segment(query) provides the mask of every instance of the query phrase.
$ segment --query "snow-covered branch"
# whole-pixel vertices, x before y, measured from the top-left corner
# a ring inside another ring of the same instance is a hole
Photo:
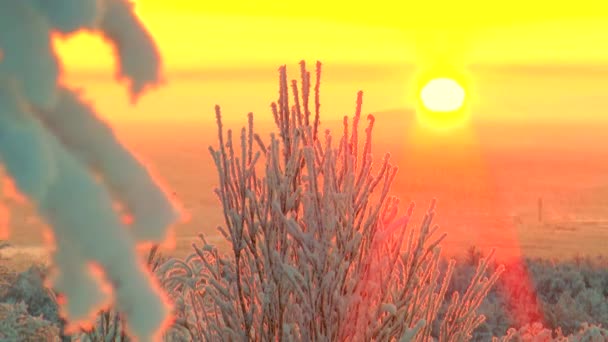
[[[109,126],[100,120],[94,109],[83,101],[78,93],[59,83],[60,63],[51,43],[52,33],[67,35],[83,29],[101,34],[115,47],[119,78],[127,80],[130,95],[134,101],[146,88],[161,82],[160,56],[152,38],[133,11],[133,5],[127,0],[0,0],[0,160],[19,191],[28,197],[52,229],[56,243],[54,257],[56,270],[53,284],[64,298],[64,313],[72,323],[90,319],[102,305],[109,304],[107,294],[101,291],[102,284],[94,271],[100,270],[104,280],[110,283],[118,309],[127,317],[129,329],[133,336],[145,341],[155,336],[168,320],[169,309],[145,268],[141,266],[135,251],[136,244],[142,242],[162,242],[166,236],[168,227],[178,219],[178,212],[146,169],[116,138]],[[124,214],[133,217],[133,223],[127,224],[120,219]],[[120,202],[123,212],[118,212],[113,204]]]

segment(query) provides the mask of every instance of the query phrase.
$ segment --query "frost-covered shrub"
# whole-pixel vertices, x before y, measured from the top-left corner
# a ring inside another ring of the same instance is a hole
[[[579,293],[585,289],[585,284],[583,276],[580,272],[571,265],[560,266],[561,276],[556,278],[555,275],[550,268],[543,268],[543,270],[549,271],[549,274],[537,274],[536,281],[536,289],[544,301],[550,304],[556,304],[562,295],[566,294],[569,296],[576,297]]]
[[[487,318],[474,333],[474,341],[487,341],[488,336],[504,336],[509,328],[524,327],[542,322],[543,326],[554,331],[560,329],[566,335],[576,333],[583,325],[608,327],[608,299],[606,295],[608,283],[608,261],[604,258],[579,257],[573,260],[560,261],[537,259],[525,259],[508,265],[495,286],[491,289],[477,311]],[[465,258],[462,262],[456,264],[454,276],[446,294],[464,287],[470,281],[475,265]]]
[[[5,297],[7,292],[12,288],[12,284],[14,283],[17,278],[18,275],[13,271],[6,267],[0,265],[0,298],[4,298]]]
[[[434,203],[417,229],[408,225],[414,206],[399,215],[399,200],[389,195],[397,169],[389,163],[390,154],[376,164],[371,153],[374,117],[369,114],[365,130],[360,130],[362,93],[358,96],[353,118],[344,117],[343,131],[336,136],[321,130],[319,93],[321,66],[318,62],[313,94],[310,74],[302,61],[300,86],[295,80],[288,84],[285,66],[280,69],[280,93],[278,102],[271,105],[278,131],[266,142],[254,132],[253,114],[249,114],[249,124],[236,139],[231,130],[224,131],[220,109],[216,107],[220,148],[211,150],[219,175],[219,187],[216,191],[225,217],[225,226],[218,229],[231,246],[231,254],[224,255],[201,236],[201,245],[194,245],[194,253],[184,260],[174,259],[165,264],[160,281],[176,299],[176,328],[190,332],[192,340],[393,340],[428,340],[434,335],[442,341],[461,341],[470,339],[472,332],[484,319],[475,311],[500,273],[501,267],[486,277],[488,259],[481,259],[468,286],[460,292],[444,298],[454,267],[453,260],[441,276],[439,245],[444,236],[434,237],[438,227],[432,225]],[[449,303],[434,332],[433,325],[444,300]]]
[[[22,302],[26,304],[28,313],[33,316],[39,316],[50,322],[59,323],[60,319],[58,310],[53,293],[44,285],[45,271],[37,266],[31,266],[28,270],[17,275],[13,281],[0,296],[0,302],[15,304]]]
[[[527,324],[519,329],[512,328],[508,330],[506,335],[500,338],[491,339],[495,342],[538,342],[561,341],[565,342],[568,340],[561,334],[561,330],[555,333],[551,330],[546,328],[540,323],[535,323],[533,324]]]
[[[509,329],[506,335],[500,338],[493,338],[493,342],[603,342],[608,340],[608,331],[599,326],[584,324],[574,333],[567,335],[565,335],[560,328],[553,330],[544,327],[539,323],[528,324],[518,329]]]
[[[516,326],[521,326],[528,323],[541,321],[543,318],[540,302],[539,291],[536,286],[536,283],[532,275],[534,272],[524,258],[520,260],[516,260],[508,264],[501,280],[497,285],[497,294],[505,298],[507,312],[511,315]]]
[[[599,342],[608,340],[608,330],[600,326],[583,323],[576,333],[569,335],[569,341],[574,342]]]
[[[608,299],[607,295],[608,277],[608,264],[601,259],[585,258],[576,258],[578,259],[562,262],[554,262],[546,260],[527,260],[530,276],[536,290],[539,304],[542,311],[545,324],[552,329],[561,327],[566,335],[577,331],[583,323],[608,325]]]
[[[503,279],[508,272],[514,270],[508,266],[497,281],[497,285],[491,288],[478,308],[477,313],[484,316],[484,320],[473,333],[472,341],[487,341],[496,336],[503,336],[509,328],[519,326],[517,320],[509,313],[508,308],[513,305],[509,300],[507,295],[501,287],[504,287]],[[475,274],[480,261],[484,259],[484,255],[476,248],[471,248],[466,251],[464,257],[458,257],[454,269],[453,274],[449,282],[446,292],[446,296],[450,296],[456,292],[462,292],[466,290],[470,284]],[[439,320],[434,321],[433,331],[438,331],[440,322],[450,303],[444,302],[440,308],[438,316]],[[490,262],[487,267],[489,274],[494,272],[501,266],[494,262]],[[443,275],[448,266],[447,260],[443,260],[440,269]]]
[[[34,342],[43,341],[56,342],[61,341],[58,327],[52,323],[40,317],[33,316],[28,313],[26,304],[21,302],[13,304],[5,303],[0,303],[0,341],[11,341]]]

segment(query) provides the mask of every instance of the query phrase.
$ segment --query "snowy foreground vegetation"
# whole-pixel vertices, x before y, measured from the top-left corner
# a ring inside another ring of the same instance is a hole
[[[608,302],[606,298],[608,286],[608,259],[586,259],[555,263],[544,260],[526,260],[525,264],[535,285],[542,314],[545,318],[543,323],[532,321],[519,325],[512,317],[514,311],[518,310],[518,304],[508,304],[499,284],[492,289],[480,305],[478,312],[486,316],[486,320],[473,332],[472,341],[489,341],[492,336],[502,336],[499,341],[566,341],[566,338],[558,338],[560,329],[562,336],[568,336],[568,341],[605,341],[608,337],[608,330],[599,328],[608,326]],[[53,293],[45,289],[43,282],[45,275],[45,267],[34,266],[26,272],[18,274],[0,268],[0,340],[7,341],[70,341],[78,338],[83,341],[128,341],[120,331],[120,321],[115,312],[105,312],[99,314],[97,327],[93,330],[69,337],[61,334],[63,323],[58,314],[58,309]],[[466,287],[477,266],[470,258],[456,264],[454,274],[459,276],[453,278],[445,294],[449,297],[454,290]],[[185,341],[189,333],[176,326],[175,330],[181,330],[180,338],[166,338],[167,341]],[[158,269],[159,259],[155,257],[150,260],[150,267]],[[443,303],[440,312],[445,312],[448,303]],[[507,268],[506,275],[511,271]]]
[[[216,108],[219,146],[210,149],[218,169],[219,185],[216,191],[225,216],[225,224],[217,228],[231,248],[224,252],[207,243],[204,235],[193,246],[192,254],[183,259],[161,257],[153,247],[146,264],[173,304],[174,321],[162,335],[166,341],[243,340],[464,341],[566,341],[606,341],[608,332],[600,327],[608,325],[608,261],[583,259],[561,264],[529,259],[522,264],[500,265],[472,250],[461,262],[443,259],[439,251],[444,235],[436,236],[439,227],[433,226],[434,204],[430,206],[423,222],[417,226],[408,221],[414,207],[400,208],[398,199],[390,196],[391,183],[397,171],[389,162],[388,154],[378,163],[372,163],[373,116],[368,116],[366,128],[360,130],[362,93],[358,94],[354,117],[344,117],[343,131],[337,137],[321,129],[319,96],[321,65],[317,64],[314,86],[303,62],[300,71],[301,81],[288,83],[285,66],[280,69],[280,97],[272,107],[277,129],[269,138],[255,134],[253,115],[237,137],[223,127],[220,108]],[[99,312],[96,325],[81,328],[79,333],[68,336],[58,310],[56,293],[43,287],[46,270],[34,267],[19,275],[1,269],[0,299],[0,340],[45,340],[128,341],[123,316],[112,309]],[[531,280],[533,290],[523,285],[525,276]]]

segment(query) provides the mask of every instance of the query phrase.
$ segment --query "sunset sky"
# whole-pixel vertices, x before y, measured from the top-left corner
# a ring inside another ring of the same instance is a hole
[[[0,70],[9,111],[19,124],[7,131],[28,144],[7,142],[4,177],[31,196],[34,206],[22,208],[11,201],[11,225],[17,226],[17,240],[26,245],[43,236],[33,230],[42,225],[36,209],[52,222],[67,224],[57,232],[76,232],[83,242],[95,242],[75,226],[90,221],[90,228],[114,222],[119,227],[118,215],[135,213],[135,228],[170,224],[173,212],[153,178],[184,213],[183,220],[175,225],[176,254],[191,253],[192,239],[202,233],[222,249],[228,247],[215,227],[233,228],[221,206],[229,200],[214,188],[226,189],[224,166],[217,157],[236,158],[240,184],[262,186],[240,194],[273,195],[273,175],[260,173],[260,182],[243,180],[241,176],[275,168],[297,175],[298,184],[286,184],[304,189],[303,206],[289,217],[311,212],[307,200],[318,182],[326,196],[336,179],[345,180],[335,198],[347,199],[333,208],[314,205],[325,214],[348,207],[350,201],[365,202],[388,194],[398,199],[400,217],[409,203],[417,203],[415,215],[406,219],[416,225],[427,220],[425,207],[439,200],[437,223],[448,234],[443,255],[457,255],[470,246],[486,255],[496,247],[498,259],[525,264],[524,257],[559,257],[605,253],[608,181],[608,0],[350,0],[129,0],[162,54],[162,83],[137,97],[133,90],[150,79],[156,81],[158,60],[150,42],[125,8],[118,5],[117,16],[100,26],[120,52],[121,74],[110,44],[97,32],[82,31],[66,37],[52,31],[52,46],[59,56],[62,71],[57,79],[56,64],[37,61],[50,62],[46,31],[58,22],[30,4],[15,7],[24,19],[22,29],[1,29],[8,68]],[[389,187],[367,188],[350,196],[351,174],[327,175],[345,163],[359,165],[357,183],[375,175],[383,158],[400,172],[386,176]],[[315,62],[323,62],[318,110],[315,87],[308,98],[305,91],[279,88],[279,70],[286,64],[288,81],[299,80],[302,59],[316,87]],[[310,151],[323,172],[296,169],[300,163],[269,161],[274,152],[297,156],[300,141],[306,158]],[[255,118],[248,128],[256,132],[256,165],[249,165],[241,148],[254,136],[244,128],[250,111]],[[100,215],[57,217],[57,201],[67,199],[87,210],[65,211]],[[385,247],[383,237],[393,229],[416,233],[407,227],[386,228],[383,210],[378,224],[381,232],[371,238],[371,246]],[[307,113],[322,121],[312,138],[296,114]],[[501,297],[510,308],[523,308],[518,290]],[[281,103],[281,120],[271,112],[271,102],[290,97]],[[70,7],[65,19],[76,19],[85,14]],[[95,201],[75,201],[75,196],[89,191]],[[5,0],[4,18],[13,18],[12,3]],[[44,75],[48,83],[30,81],[29,75]],[[310,98],[310,112],[294,110]],[[281,150],[275,150],[275,136],[283,139]],[[40,53],[8,48],[37,47]],[[364,91],[362,112],[358,102],[358,91]],[[528,278],[513,280],[533,288]],[[350,159],[349,151],[360,152]],[[118,240],[123,232],[114,230]]]
[[[309,58],[331,61],[369,63],[402,62],[421,62],[442,53],[448,53],[454,58],[464,58],[464,63],[545,62],[588,63],[608,62],[608,46],[604,40],[608,33],[608,11],[600,6],[578,1],[575,8],[571,2],[524,1],[518,0],[503,4],[499,7],[492,2],[467,1],[437,2],[401,2],[381,0],[370,2],[331,2],[315,0],[303,2],[259,0],[253,1],[205,1],[175,0],[171,1],[139,0],[136,4],[137,11],[161,46],[169,68],[202,68],[223,65],[242,65],[245,59],[251,64],[258,62],[277,63]],[[62,45],[70,65],[86,68],[102,67],[108,64],[108,55],[100,49],[99,41],[81,38]],[[82,46],[90,46],[100,50],[100,54],[90,54],[88,58],[82,58],[82,54],[91,52]]]
[[[208,202],[200,201],[198,189],[210,188],[215,176],[206,148],[215,138],[215,104],[221,105],[225,126],[233,128],[244,125],[248,112],[254,112],[257,127],[271,127],[270,102],[278,100],[278,66],[287,65],[290,79],[299,78],[298,61],[306,60],[311,71],[316,60],[322,61],[321,112],[324,127],[341,128],[341,118],[354,112],[357,91],[364,90],[363,112],[375,114],[377,141],[395,155],[404,173],[402,193],[421,191],[404,187],[438,185],[427,192],[442,199],[447,212],[459,217],[463,192],[474,186],[483,203],[498,204],[488,210],[505,216],[512,208],[499,202],[497,187],[511,188],[511,169],[503,167],[496,151],[516,151],[522,165],[541,160],[563,160],[564,150],[582,160],[566,174],[562,165],[539,168],[535,177],[544,181],[551,170],[557,183],[581,176],[582,165],[590,160],[608,160],[604,136],[608,125],[608,7],[601,1],[415,1],[302,1],[252,0],[248,1],[136,0],[135,10],[154,38],[163,57],[165,83],[145,94],[134,107],[123,84],[116,83],[112,50],[101,37],[84,32],[68,37],[53,37],[64,68],[63,82],[74,88],[79,88],[101,117],[109,122],[121,140],[157,170],[193,210],[192,227],[208,223],[196,206],[207,205],[216,213],[215,197]],[[416,110],[417,76],[439,66],[448,71],[448,78],[460,73],[466,74],[464,89],[472,107],[460,130],[445,130],[439,138],[420,126]],[[521,166],[521,181],[528,180],[529,168]],[[518,192],[529,191],[527,182]],[[589,157],[590,150],[602,158]]]
[[[519,0],[502,3],[473,1],[403,2],[381,0],[369,2],[333,2],[314,0],[303,2],[262,0],[244,1],[135,0],[136,11],[155,38],[162,52],[168,85],[157,95],[169,97],[168,91],[180,92],[185,102],[198,100],[193,91],[206,91],[214,100],[200,105],[206,109],[212,102],[230,106],[231,94],[200,83],[195,88],[192,79],[212,82],[232,79],[237,82],[257,69],[267,83],[249,88],[266,92],[263,102],[257,97],[248,97],[252,111],[265,107],[276,91],[276,66],[283,64],[297,66],[298,60],[324,61],[329,79],[348,76],[358,84],[340,86],[344,93],[325,93],[340,98],[350,96],[348,101],[336,101],[336,109],[351,103],[356,91],[361,88],[366,90],[374,111],[407,106],[406,96],[399,95],[412,83],[404,75],[389,68],[422,68],[440,62],[462,67],[472,65],[556,65],[583,66],[608,64],[608,10],[599,2],[577,2],[576,7],[570,2],[524,1]],[[55,39],[67,71],[67,77],[71,83],[84,86],[98,102],[112,102],[114,113],[129,113],[121,116],[141,116],[143,109],[148,109],[148,118],[163,115],[150,113],[170,106],[144,99],[139,110],[130,109],[127,103],[112,94],[121,91],[107,84],[113,74],[112,52],[100,38],[82,33],[67,39]],[[389,78],[382,87],[366,79],[377,74],[383,70],[366,71],[356,66],[383,66]],[[240,82],[238,87],[231,85],[228,89],[250,93],[248,85]]]

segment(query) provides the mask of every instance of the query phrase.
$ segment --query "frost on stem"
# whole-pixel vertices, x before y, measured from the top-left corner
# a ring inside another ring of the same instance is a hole
[[[56,243],[54,280],[53,285],[64,300],[63,311],[72,324],[89,320],[100,306],[107,304],[107,294],[100,290],[100,279],[93,274],[93,266],[102,271],[103,280],[110,282],[118,309],[125,315],[132,336],[146,342],[158,334],[168,320],[169,308],[138,259],[135,250],[136,244],[142,242],[163,242],[168,228],[179,217],[176,209],[143,165],[117,140],[109,126],[102,122],[93,108],[83,101],[78,93],[65,87],[59,80],[60,68],[58,59],[51,43],[51,34],[67,35],[83,29],[103,34],[115,48],[119,67],[119,76],[128,82],[129,92],[134,100],[144,89],[160,82],[160,56],[152,39],[134,13],[129,0],[61,0],[51,1],[37,0],[0,0],[0,160],[19,191],[26,195],[52,229]],[[124,213],[133,216],[133,223],[127,226],[119,219]],[[116,200],[126,212],[118,213],[113,204]]]
[[[171,261],[177,267],[165,275],[164,282],[172,293],[180,293],[186,300],[180,326],[187,329],[195,340],[376,340],[427,341],[432,336],[442,341],[464,341],[484,318],[476,314],[476,308],[501,271],[485,279],[487,261],[480,265],[473,283],[464,295],[453,298],[448,313],[441,322],[439,331],[432,331],[432,322],[443,319],[438,315],[454,268],[453,260],[442,277],[439,268],[440,255],[439,246],[445,235],[435,236],[438,228],[433,226],[434,202],[420,226],[412,229],[409,225],[413,205],[403,214],[399,214],[399,200],[388,194],[397,171],[388,154],[376,165],[372,154],[373,116],[369,114],[367,129],[360,131],[363,95],[359,93],[353,118],[344,117],[343,130],[336,140],[330,132],[320,130],[320,86],[321,64],[317,63],[315,86],[312,97],[310,75],[303,61],[300,66],[301,82],[288,82],[285,66],[280,68],[279,100],[271,106],[277,128],[266,143],[254,130],[253,115],[249,115],[249,125],[235,138],[231,130],[224,131],[220,107],[216,107],[219,148],[209,148],[218,171],[219,185],[216,191],[224,213],[224,225],[218,229],[232,248],[225,256],[201,237],[203,246],[193,245],[195,251],[183,262]],[[308,103],[314,95],[314,108]]]

